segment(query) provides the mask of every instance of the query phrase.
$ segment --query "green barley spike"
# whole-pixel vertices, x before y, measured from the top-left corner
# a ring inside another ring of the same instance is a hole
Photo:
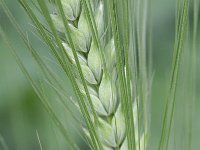
[[[107,73],[103,70],[103,66],[99,50],[93,39],[91,30],[86,16],[85,9],[80,0],[61,0],[66,17],[69,23],[71,35],[73,40],[81,67],[85,78],[87,82],[87,84],[94,108],[98,116],[99,124],[96,128],[96,130],[105,150],[113,150],[117,149],[122,150],[128,150],[128,146],[126,136],[126,128],[124,116],[122,112],[121,105],[120,96],[118,90],[118,81],[116,67],[116,59],[115,48],[113,38],[101,45],[105,45],[103,53],[104,53],[106,60],[106,68],[108,69]],[[90,0],[96,23],[99,36],[101,37],[105,31],[104,22],[104,5],[102,1],[98,1]],[[58,32],[65,34],[65,28],[63,23],[61,17],[58,12],[50,14]],[[66,51],[70,57],[75,66],[74,70],[76,71],[76,65],[72,51],[69,45],[67,40],[62,43]],[[82,83],[77,75],[77,82],[82,93],[86,96]],[[137,116],[136,105],[137,104],[133,103],[135,122],[135,128],[137,127]],[[141,136],[140,143],[140,150],[144,150],[147,148],[142,147],[144,142],[144,136]],[[139,149],[138,143],[138,134],[137,129],[135,129],[137,136],[136,137],[137,149]],[[83,128],[87,136],[90,136],[86,128]]]

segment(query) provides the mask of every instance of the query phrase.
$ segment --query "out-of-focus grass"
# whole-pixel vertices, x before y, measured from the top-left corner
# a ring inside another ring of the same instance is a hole
[[[10,149],[25,149],[39,149],[37,142],[36,132],[35,134],[36,127],[42,125],[43,115],[44,112],[40,106],[38,102],[37,98],[29,84],[24,77],[7,47],[3,43],[2,39],[0,39],[0,133],[2,134]],[[1,12],[0,16],[2,17],[1,22],[3,22],[4,29],[5,29],[7,34],[11,40],[14,44],[16,49],[20,52],[24,47],[20,45],[19,38],[16,34],[16,32],[11,33],[13,31],[12,27],[5,18]],[[15,15],[19,16],[22,13],[16,13],[19,12],[14,9]],[[26,62],[28,63],[28,59],[25,58]],[[0,145],[0,149],[2,148]]]
[[[55,137],[56,132],[50,120],[39,102],[37,97],[19,69],[14,59],[3,42],[0,37],[0,132],[4,137],[8,145],[11,150],[24,150],[39,149],[36,133],[36,128],[41,136],[41,141],[48,150],[57,150],[56,141],[60,141],[61,145],[60,149],[65,149],[65,143],[59,139],[59,134]],[[155,74],[153,84],[153,91],[151,109],[152,110],[151,117],[151,150],[156,149],[160,136],[161,129],[167,90],[167,84],[169,79],[172,55],[174,36],[175,29],[174,28],[175,6],[173,0],[165,1],[167,0],[155,0],[150,4],[152,5],[153,33],[153,62]],[[30,67],[33,65],[26,53],[24,55],[24,47],[18,36],[1,10],[0,11],[0,22],[3,26],[5,30],[15,47],[20,53],[25,64],[29,66],[29,69],[33,74],[37,79],[37,72]],[[200,119],[198,115],[200,112],[200,103],[198,100],[200,97],[200,81],[198,77],[197,84],[197,99],[195,107],[196,111],[195,112],[193,127],[193,145],[192,149],[198,150],[200,146],[198,141],[200,138]],[[27,24],[27,18],[24,13],[17,3],[17,1],[7,0],[9,6],[18,20],[25,30],[29,30],[31,24]],[[184,105],[178,105],[176,110],[178,111],[175,118],[177,119],[177,126],[182,128],[180,123],[183,122],[177,115],[184,112]],[[176,135],[181,138],[181,130],[177,129]],[[184,141],[179,140],[177,145],[180,145]],[[177,149],[183,149],[185,148],[178,146]],[[198,59],[198,66],[200,66],[200,60]],[[36,47],[42,46],[35,43]],[[198,50],[197,59],[200,55]],[[199,44],[197,49],[199,50],[200,46]],[[64,113],[64,117],[68,115]],[[180,104],[179,100],[178,104]]]
[[[7,142],[8,146],[11,150],[31,150],[40,149],[39,144],[36,133],[36,129],[38,131],[41,141],[41,143],[44,147],[44,149],[52,150],[59,149],[67,149],[67,142],[62,139],[64,139],[50,119],[32,88],[19,68],[9,50],[6,46],[2,39],[0,37],[0,132]],[[4,13],[0,9],[0,23],[10,40],[20,57],[32,76],[36,80],[40,80],[40,74],[38,68],[36,68],[31,56],[25,48],[25,46],[16,31],[6,17]],[[36,35],[30,35],[33,29],[30,21],[23,10],[20,6],[17,1],[7,0],[6,2],[8,6],[24,31],[28,33],[28,37],[32,43],[34,47],[39,49],[42,51],[40,55],[46,47],[41,43]],[[54,99],[52,103],[58,105],[54,108],[62,119],[63,123],[67,126],[74,126],[72,122],[68,119],[69,114],[66,113],[65,108]],[[76,134],[74,134],[74,128],[69,128],[68,130],[72,137],[76,138]],[[77,142],[84,146],[79,138],[77,138]],[[44,59],[48,59],[42,56],[40,56]],[[0,145],[0,150],[2,149],[1,143]],[[67,89],[70,88],[66,86]]]

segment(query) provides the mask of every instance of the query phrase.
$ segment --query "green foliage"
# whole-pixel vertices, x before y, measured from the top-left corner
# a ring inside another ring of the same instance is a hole
[[[25,0],[17,0],[24,9],[29,18],[32,22],[35,29],[37,38],[41,40],[48,48],[47,53],[50,53],[56,66],[62,73],[57,72],[41,55],[40,49],[34,48],[34,45],[27,35],[25,30],[20,26],[11,12],[4,0],[0,0],[0,6],[8,17],[16,31],[17,31],[34,61],[39,67],[41,74],[39,81],[35,79],[28,69],[17,51],[12,45],[4,30],[0,27],[0,34],[2,38],[8,46],[17,63],[37,94],[43,107],[46,111],[54,124],[60,132],[69,146],[69,149],[82,149],[70,134],[70,128],[67,128],[66,124],[55,111],[56,107],[51,100],[57,98],[66,111],[76,123],[80,127],[77,132],[81,131],[80,137],[86,142],[91,149],[100,150],[142,150],[149,149],[155,141],[151,140],[154,134],[151,130],[152,129],[150,120],[155,120],[151,115],[152,113],[150,109],[151,105],[155,100],[151,99],[152,91],[152,85],[154,66],[153,51],[158,52],[153,47],[154,33],[152,27],[154,24],[152,16],[153,9],[147,0],[135,1],[137,0],[111,0],[107,1],[103,0],[38,0],[35,2],[29,2]],[[176,130],[176,108],[181,104],[188,106],[182,119],[190,122],[185,125],[188,133],[187,139],[188,143],[187,148],[192,150],[193,134],[192,130],[194,121],[193,118],[196,95],[197,69],[197,48],[199,1],[193,0],[193,4],[188,0],[177,0],[175,26],[175,32],[173,56],[171,68],[171,72],[168,92],[167,92],[165,109],[162,124],[162,129],[157,131],[161,134],[158,145],[155,144],[159,150],[176,149],[176,139],[178,138]],[[178,93],[182,88],[187,92],[187,88],[180,86],[183,80],[191,90],[185,99],[191,99],[191,103],[189,100],[180,101]],[[74,93],[66,92],[66,84],[61,82],[61,74],[63,75],[65,80],[69,80],[69,85],[72,89]],[[191,76],[181,76],[183,68],[191,72]],[[45,149],[39,136],[37,131],[37,136],[40,149]],[[4,149],[8,149],[2,137],[0,137]],[[193,18],[188,14],[193,7]],[[189,23],[191,19],[194,23]],[[173,140],[174,144],[169,143]]]

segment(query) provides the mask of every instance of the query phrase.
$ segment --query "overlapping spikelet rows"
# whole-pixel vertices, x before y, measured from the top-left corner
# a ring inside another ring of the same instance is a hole
[[[87,20],[85,11],[83,6],[80,0],[61,0],[62,5],[67,19],[69,23],[71,34],[77,53],[78,57],[85,79],[86,79],[91,99],[98,117],[100,124],[96,126],[96,130],[105,150],[112,150],[117,149],[124,150],[128,150],[126,135],[125,122],[121,108],[120,100],[120,96],[118,90],[118,83],[116,67],[116,61],[114,41],[112,38],[111,40],[103,43],[103,40],[102,41],[102,45],[104,45],[103,52],[105,56],[106,60],[107,74],[103,69],[100,53],[97,46],[93,40],[91,32],[90,27]],[[96,0],[91,0],[91,3],[96,22],[99,36],[102,40],[105,30],[104,25],[104,7],[103,2]],[[51,14],[52,19],[58,31],[59,32],[65,34],[65,28],[62,22],[61,16],[56,12]],[[74,70],[76,70],[76,66],[72,51],[67,41],[67,40],[62,43],[66,51],[74,64]],[[138,145],[137,114],[136,106],[134,103],[133,107],[134,111],[135,123],[135,135],[137,148],[138,150]],[[80,81],[77,74],[77,81],[79,85],[80,90],[85,94],[83,86]],[[143,135],[140,139],[141,150],[144,150],[143,143],[144,139]],[[85,129],[86,133],[87,135],[87,129]]]

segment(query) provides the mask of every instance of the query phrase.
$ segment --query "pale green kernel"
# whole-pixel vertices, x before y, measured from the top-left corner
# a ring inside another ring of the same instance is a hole
[[[84,76],[87,81],[91,84],[97,84],[97,82],[92,72],[89,67],[85,65],[81,65],[81,66],[83,73]]]
[[[101,119],[99,119],[100,126],[99,124],[98,129],[99,130],[97,130],[101,141],[102,141],[103,144],[109,147],[115,147],[117,146],[115,138],[115,136],[112,126],[105,121]]]
[[[116,89],[115,91],[114,87],[111,82],[110,78],[106,75],[104,73],[102,80],[100,84],[99,91],[99,97],[101,101],[109,115],[115,112],[117,103],[117,98]]]
[[[90,69],[91,69],[94,74],[97,81],[100,82],[102,74],[102,65],[101,61],[100,54],[97,47],[94,43],[93,41],[91,47],[91,48],[88,55],[88,65]]]
[[[65,14],[67,19],[73,21],[77,19],[80,13],[81,8],[80,7],[80,0],[61,0],[61,3]]]

